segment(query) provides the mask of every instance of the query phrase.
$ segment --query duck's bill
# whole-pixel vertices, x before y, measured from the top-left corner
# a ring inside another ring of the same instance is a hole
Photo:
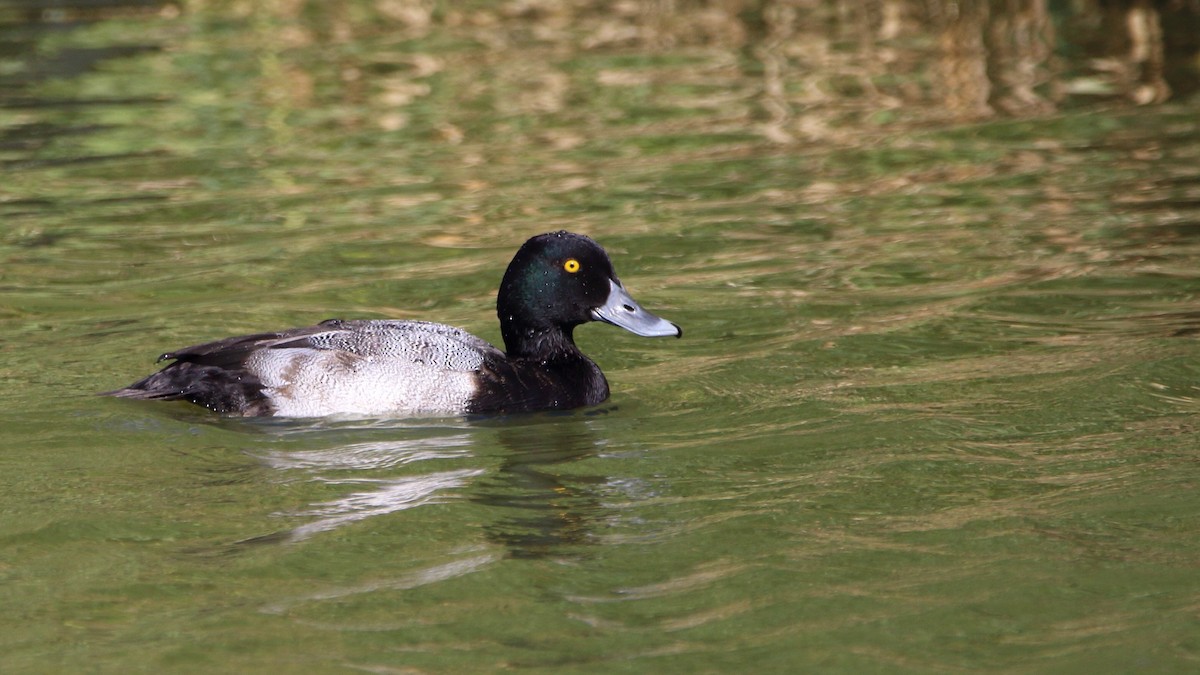
[[[619,282],[610,279],[610,292],[604,305],[591,310],[591,315],[594,320],[602,321],[625,329],[639,336],[652,337],[682,337],[682,331],[679,326],[645,310],[632,298]]]

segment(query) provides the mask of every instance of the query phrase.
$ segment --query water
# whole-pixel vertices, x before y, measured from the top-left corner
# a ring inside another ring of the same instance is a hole
[[[528,3],[468,11],[406,3],[349,3],[329,8],[211,3],[182,13],[170,4],[3,11],[0,214],[0,653],[5,672],[169,672],[756,671],[1194,671],[1200,658],[1197,421],[1200,374],[1200,127],[1187,12],[1165,17],[1163,58],[1133,62],[1095,37],[1114,18],[1058,9],[995,30],[1004,14],[922,18],[913,5],[776,5],[735,16],[688,6],[677,12]],[[203,340],[343,316],[443,320],[498,342],[492,303],[502,268],[526,236],[560,227],[590,233],[611,251],[621,277],[646,307],[684,326],[684,340],[646,341],[598,324],[578,330],[579,343],[608,373],[614,398],[594,410],[493,419],[279,421],[222,419],[192,406],[94,398],[149,372],[158,353]]]

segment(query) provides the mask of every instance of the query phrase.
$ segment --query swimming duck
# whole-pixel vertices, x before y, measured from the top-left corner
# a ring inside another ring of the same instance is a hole
[[[587,236],[561,231],[532,237],[516,253],[504,274],[497,297],[497,309],[505,351],[460,329],[438,323],[404,320],[327,320],[313,326],[227,338],[165,353],[158,359],[174,361],[161,370],[122,389],[104,393],[122,398],[190,401],[220,413],[247,416],[312,417],[334,415],[397,416],[423,414],[487,414],[573,408],[597,404],[609,398],[609,386],[599,367],[579,350],[572,339],[575,326],[591,321],[604,321],[645,337],[682,336],[680,327],[643,309],[624,289],[604,249]]]

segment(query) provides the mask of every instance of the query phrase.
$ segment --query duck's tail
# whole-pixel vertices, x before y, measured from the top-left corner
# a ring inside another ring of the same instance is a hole
[[[124,388],[103,392],[98,395],[130,399],[153,400],[184,400],[210,409],[217,412],[250,416],[270,414],[269,402],[264,394],[262,385],[257,377],[245,371],[228,369],[217,366],[202,365],[186,361],[178,361]]]

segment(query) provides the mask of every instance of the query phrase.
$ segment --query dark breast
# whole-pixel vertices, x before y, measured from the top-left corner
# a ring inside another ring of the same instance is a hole
[[[476,414],[510,413],[557,409],[569,409],[599,404],[609,397],[608,383],[599,368],[587,358],[581,357],[558,360],[512,359],[487,359],[478,373],[479,389],[469,402],[468,412]]]

